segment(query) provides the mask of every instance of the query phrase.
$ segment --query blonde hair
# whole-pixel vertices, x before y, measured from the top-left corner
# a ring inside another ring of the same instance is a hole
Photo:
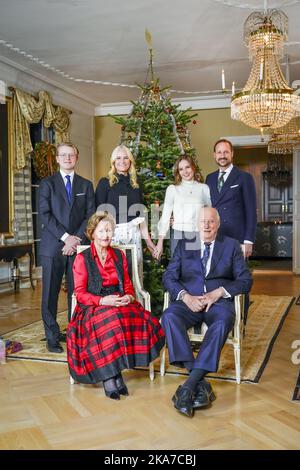
[[[106,221],[110,223],[114,232],[116,224],[116,223],[114,219],[111,214],[110,214],[106,211],[102,212],[97,212],[92,215],[89,219],[87,225],[86,231],[86,235],[89,240],[93,240],[93,234],[96,228],[101,221]]]
[[[118,145],[112,152],[110,161],[111,167],[108,173],[109,184],[110,186],[111,187],[118,182],[118,178],[116,174],[116,170],[114,162],[117,157],[119,152],[121,151],[125,151],[131,163],[130,165],[129,172],[131,186],[135,189],[139,187],[138,183],[137,182],[137,177],[135,163],[134,158],[130,150],[124,145]]]
[[[77,147],[73,144],[70,142],[62,142],[58,144],[56,148],[56,154],[58,157],[59,151],[59,149],[64,146],[72,148],[74,152],[75,152],[77,157],[79,156],[79,151]]]

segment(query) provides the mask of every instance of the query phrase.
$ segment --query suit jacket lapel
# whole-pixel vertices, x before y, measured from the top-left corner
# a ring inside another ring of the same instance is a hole
[[[56,175],[57,186],[59,191],[62,195],[68,207],[69,206],[70,206],[68,201],[66,189],[64,182],[64,181],[60,172],[57,172]]]
[[[215,200],[215,204],[217,203],[220,197],[220,193],[218,191],[217,184],[218,180],[218,176],[219,172],[217,171],[212,174],[212,185],[210,189],[211,193],[211,196],[212,200]]]
[[[191,262],[192,264],[194,261],[200,266],[200,270],[204,279],[205,278],[205,274],[203,270],[203,267],[201,259],[201,241],[198,233],[194,242],[195,244],[194,250],[187,252],[186,250],[186,253],[192,253],[192,257]]]
[[[218,235],[215,241],[215,242],[212,256],[210,270],[207,276],[209,278],[218,264],[220,258],[221,258],[223,251],[222,237],[218,237]]]
[[[71,202],[70,207],[71,209],[75,201],[76,196],[78,189],[78,183],[79,185],[78,177],[75,172],[75,174],[74,175],[72,187]]]
[[[218,202],[227,192],[230,188],[230,187],[237,177],[239,173],[239,171],[234,165],[231,171],[224,184],[220,193],[219,194],[217,190],[218,196],[218,198],[216,202]]]
[[[201,240],[199,234],[197,234],[196,241],[196,245],[194,253],[195,253],[195,259],[198,263],[200,266],[200,270],[202,274],[203,278],[204,281],[205,277],[205,274],[201,258]]]

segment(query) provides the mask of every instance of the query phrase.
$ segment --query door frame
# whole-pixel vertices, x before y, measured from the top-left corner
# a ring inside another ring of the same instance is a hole
[[[293,265],[292,269],[294,274],[300,274],[300,148],[293,151],[293,240],[292,261]],[[269,139],[268,135],[262,137],[259,133],[258,135],[232,136],[225,136],[219,137],[227,139],[232,143],[233,147],[255,146],[258,147],[267,146]]]

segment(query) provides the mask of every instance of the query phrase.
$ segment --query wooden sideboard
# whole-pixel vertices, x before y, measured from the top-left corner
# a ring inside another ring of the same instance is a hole
[[[257,224],[256,239],[253,249],[253,257],[270,258],[292,258],[293,230],[292,222],[260,222]]]
[[[23,243],[21,244],[12,244],[0,245],[0,261],[9,262],[13,262],[13,267],[11,273],[11,278],[8,282],[14,282],[14,290],[17,291],[20,285],[20,280],[28,277],[20,277],[19,265],[18,260],[27,254],[29,257],[29,277],[32,289],[34,289],[34,287],[32,275],[34,259],[33,250],[33,243]]]

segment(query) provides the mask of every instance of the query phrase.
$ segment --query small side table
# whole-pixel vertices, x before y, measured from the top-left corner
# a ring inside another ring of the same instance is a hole
[[[9,262],[13,261],[14,265],[14,272],[15,274],[12,280],[14,283],[14,291],[19,290],[20,280],[27,277],[20,277],[19,272],[19,266],[18,259],[28,254],[30,259],[29,270],[29,277],[32,289],[34,290],[34,287],[32,275],[34,258],[33,251],[33,243],[20,243],[22,244],[6,245],[0,245],[0,261]]]

